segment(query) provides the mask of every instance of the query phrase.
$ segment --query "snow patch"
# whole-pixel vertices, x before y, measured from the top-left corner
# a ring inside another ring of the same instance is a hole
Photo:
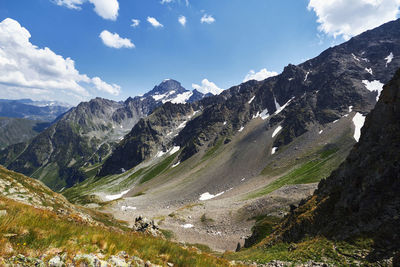
[[[187,121],[185,121],[181,123],[177,128],[178,129],[184,128],[186,125]]]
[[[171,168],[174,168],[178,166],[181,162],[180,161],[178,162],[174,164],[173,164]]]
[[[373,72],[371,68],[365,68],[365,69],[369,74],[373,75]]]
[[[174,104],[182,104],[186,103],[186,102],[193,94],[193,92],[189,91],[178,95],[174,98],[173,99],[169,99],[166,101],[164,102],[170,102]]]
[[[266,120],[269,116],[269,114],[268,109],[264,109],[266,110],[263,110],[259,116],[260,116],[262,120]]]
[[[384,84],[377,80],[371,81],[371,82],[367,80],[363,80],[362,83],[365,85],[366,89],[372,92],[377,92],[376,102],[377,100],[378,102],[381,93],[383,89]]]
[[[195,227],[191,224],[185,224],[180,226],[183,228],[188,229]]]
[[[180,146],[174,146],[169,152],[170,156],[171,155],[179,151],[180,150]]]
[[[290,100],[281,107],[276,101],[275,99],[275,101],[277,109],[275,113],[273,114],[276,115],[282,112],[290,103],[294,98],[293,96]]]
[[[365,120],[365,116],[357,112],[355,116],[353,118],[353,122],[355,126],[354,139],[358,142],[360,138],[361,134],[361,128],[363,127]]]
[[[200,198],[198,199],[201,201],[212,199],[221,195],[225,192],[224,191],[222,192],[221,192],[215,195],[211,194],[208,192],[201,194]]]
[[[237,131],[241,132],[245,129],[244,128],[243,126]]]
[[[323,132],[323,130],[321,130],[320,129],[319,134],[322,134]]]
[[[335,123],[339,121],[338,119],[334,121],[332,122]]]
[[[391,63],[394,57],[393,53],[392,52],[385,58],[386,62],[386,67]]]
[[[308,71],[305,76],[304,81],[305,82],[306,82],[310,73],[309,71]]]
[[[274,155],[276,152],[278,148],[279,147],[273,147],[271,153],[271,155]]]
[[[353,106],[349,106],[349,110],[348,108],[349,112],[350,114],[353,110]]]
[[[128,206],[121,206],[121,210],[123,211],[134,210],[138,209],[136,207]]]
[[[282,126],[278,126],[274,131],[272,135],[272,139],[273,138],[282,130]]]
[[[253,96],[248,102],[248,104],[251,104],[255,98],[255,96]]]
[[[245,177],[241,179],[241,182],[245,181],[247,179]]]
[[[121,198],[123,195],[127,194],[130,190],[129,188],[128,190],[124,191],[119,194],[113,195],[107,195],[104,197],[108,200],[115,200]]]
[[[167,94],[163,94],[159,95],[154,95],[152,96],[155,101],[157,101],[161,100],[167,96]]]
[[[157,158],[162,157],[165,153],[166,155],[166,152],[160,151],[158,151],[158,153],[156,155]]]

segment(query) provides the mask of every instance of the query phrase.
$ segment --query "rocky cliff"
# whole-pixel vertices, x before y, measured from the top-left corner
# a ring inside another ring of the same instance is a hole
[[[395,252],[400,250],[400,157],[400,69],[395,76],[384,88],[376,107],[367,117],[362,132],[360,140],[354,147],[345,162],[326,180],[322,180],[313,196],[305,201],[286,218],[273,235],[275,239],[282,240],[286,242],[296,242],[308,236],[323,236],[337,240],[346,240],[358,237],[368,237],[374,240],[374,251],[368,256],[370,260],[376,260],[391,256]]]

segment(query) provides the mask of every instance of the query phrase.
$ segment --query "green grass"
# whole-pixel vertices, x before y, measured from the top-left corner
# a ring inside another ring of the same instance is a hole
[[[271,246],[256,246],[241,250],[237,253],[225,253],[223,257],[232,260],[239,260],[247,262],[255,262],[260,264],[264,264],[272,261],[273,260],[278,260],[295,263],[304,263],[310,260],[332,264],[335,266],[356,266],[356,262],[367,263],[362,259],[356,259],[353,255],[362,250],[370,251],[373,243],[371,239],[365,238],[359,238],[349,241],[334,241],[321,237],[316,237],[311,239],[305,239],[297,243],[291,243],[291,244],[280,242]]]
[[[165,266],[167,261],[172,263],[176,266],[230,266],[226,260],[204,253],[198,254],[196,249],[185,249],[177,244],[164,239],[147,236],[127,230],[87,224],[74,214],[70,214],[64,217],[51,211],[38,209],[4,198],[0,196],[0,209],[7,209],[7,216],[0,217],[0,233],[15,234],[15,235],[0,236],[0,257],[8,257],[13,255],[22,254],[26,256],[37,257],[48,253],[49,248],[57,253],[55,249],[66,252],[68,256],[66,263],[70,263],[76,253],[96,253],[100,251],[107,256],[114,255],[121,251],[125,251],[130,255],[135,255],[145,260],[149,260],[153,263]],[[7,247],[13,247],[13,252],[7,252]]]
[[[169,156],[160,163],[151,168],[142,178],[140,182],[142,184],[152,179],[160,174],[168,168],[172,163],[176,156],[178,152],[177,152],[172,155]]]
[[[258,216],[252,219],[256,219],[255,225],[251,228],[253,237],[251,244],[252,242],[251,246],[257,244],[263,240],[264,238],[272,233],[276,225],[278,225],[281,220],[282,219],[278,217],[265,215],[266,216]]]
[[[223,138],[219,138],[215,145],[208,150],[204,155],[202,159],[202,161],[204,161],[212,157],[215,153],[223,144],[224,140]]]
[[[276,180],[272,182],[265,187],[259,191],[248,196],[249,199],[259,197],[270,193],[286,185],[305,184],[318,182],[322,179],[328,177],[332,171],[338,167],[342,160],[338,152],[340,150],[334,146],[327,146],[319,151],[316,157],[302,164],[297,168],[291,171],[287,174],[282,176]]]

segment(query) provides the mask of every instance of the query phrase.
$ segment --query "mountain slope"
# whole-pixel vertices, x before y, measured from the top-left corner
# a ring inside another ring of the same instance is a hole
[[[36,137],[22,144],[18,144],[8,147],[0,153],[0,163],[13,170],[29,175],[42,181],[56,191],[71,186],[86,179],[85,170],[94,168],[110,154],[116,144],[121,141],[124,135],[128,133],[139,120],[149,114],[156,108],[164,103],[185,103],[194,97],[203,98],[205,95],[186,90],[179,82],[170,79],[164,81],[142,97],[129,98],[124,102],[119,102],[98,98],[80,104],[66,113],[47,129]]]
[[[34,137],[44,130],[45,128],[49,126],[49,123],[46,123],[38,121],[34,121],[26,119],[16,118],[12,118],[0,117],[0,149],[10,145],[18,143],[25,142]]]
[[[59,116],[67,111],[70,107],[70,106],[56,102],[38,101],[33,101],[29,99],[14,100],[0,99],[0,117],[20,118],[24,118],[32,120],[36,120],[40,121],[51,122]]]
[[[0,265],[7,266],[101,266],[145,266],[186,266],[231,266],[228,261],[203,253],[196,248],[191,246],[184,248],[177,244],[169,241],[133,231],[123,222],[114,220],[110,215],[70,204],[63,196],[55,193],[38,181],[0,167],[0,230],[2,234],[0,238]]]
[[[272,146],[278,148],[288,144],[296,138],[307,132],[314,125],[323,125],[334,122],[349,113],[349,109],[365,114],[371,110],[381,89],[380,85],[388,81],[400,65],[400,44],[400,19],[362,34],[341,45],[327,50],[317,57],[297,66],[290,65],[285,68],[282,74],[260,82],[252,81],[230,88],[219,95],[201,100],[197,105],[201,106],[203,111],[201,115],[189,121],[179,134],[168,146],[181,146],[182,151],[179,157],[181,161],[186,160],[205,147],[217,143],[218,139],[229,138],[254,118],[262,118],[267,120],[266,128],[270,129],[278,125],[282,128]],[[110,162],[115,162],[114,170],[123,168],[111,155]],[[395,57],[389,62],[385,59],[390,53]],[[144,159],[130,158],[131,162],[139,162]],[[143,135],[143,141],[147,133],[134,132],[138,135]],[[102,175],[113,173],[105,170]],[[373,88],[370,84],[377,85]]]
[[[400,205],[400,198],[398,193],[400,189],[400,156],[399,152],[400,146],[400,69],[394,78],[385,86],[379,101],[373,111],[367,116],[360,140],[354,147],[344,163],[325,180],[321,181],[316,191],[312,197],[305,201],[287,217],[274,234],[276,238],[280,239],[286,242],[296,242],[307,236],[315,236],[322,235],[330,238],[342,240],[362,236],[367,236],[374,239],[374,249],[368,257],[372,261],[392,256],[392,253],[400,250],[400,243],[397,235],[400,231],[399,225]]]

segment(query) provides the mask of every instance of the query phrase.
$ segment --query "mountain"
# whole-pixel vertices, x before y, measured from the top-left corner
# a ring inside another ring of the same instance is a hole
[[[393,79],[385,86],[378,102],[373,110],[367,115],[359,142],[354,146],[344,163],[327,178],[322,180],[313,195],[302,201],[298,207],[293,207],[291,211],[276,228],[274,232],[260,243],[269,246],[281,242],[297,244],[306,239],[318,240],[321,236],[339,243],[344,241],[355,244],[361,244],[360,240],[369,239],[368,244],[362,253],[353,254],[353,259],[362,260],[378,265],[378,261],[385,265],[384,260],[390,260],[395,254],[400,252],[400,244],[398,236],[400,232],[399,222],[400,214],[400,197],[398,193],[400,189],[400,90],[400,68]],[[393,267],[397,265],[393,261]],[[341,249],[336,249],[339,253]]]
[[[311,214],[313,223],[302,229],[305,221],[291,227],[294,217],[287,220],[288,227],[283,234],[284,238],[297,239],[307,233],[313,234],[322,233],[332,237],[343,239],[360,234],[367,234],[374,237],[375,245],[389,254],[400,249],[399,239],[392,233],[400,233],[398,221],[400,210],[400,199],[398,193],[400,189],[399,177],[400,171],[400,156],[398,152],[400,147],[400,69],[394,78],[385,86],[379,101],[374,109],[367,117],[362,131],[359,143],[355,146],[346,160],[330,177],[320,183],[312,199],[306,203],[295,212],[297,218],[306,212],[305,208],[312,202],[317,207]]]
[[[204,97],[183,88],[179,82],[172,80],[165,80],[159,85],[154,87],[151,91],[140,97],[130,98],[123,102],[118,102],[100,98],[81,103],[61,116],[49,127],[37,136],[25,143],[21,143],[8,147],[0,152],[0,163],[8,168],[41,180],[47,185],[56,190],[71,186],[86,179],[86,175],[81,168],[94,168],[106,158],[108,157],[113,149],[141,118],[145,117],[156,108],[166,102],[185,102],[195,95],[200,98]]]
[[[0,117],[0,149],[10,145],[27,141],[34,137],[44,130],[45,128],[49,126],[49,123],[19,118],[12,118]]]
[[[202,242],[217,250],[235,250],[238,242],[243,243],[254,223],[254,218],[268,214],[279,219],[289,212],[289,205],[297,205],[300,200],[312,194],[320,180],[329,176],[344,160],[358,139],[364,117],[375,105],[383,84],[388,82],[400,66],[400,19],[362,34],[341,45],[327,49],[315,58],[298,65],[288,65],[280,75],[261,81],[249,81],[233,87],[216,96],[207,97],[193,103],[179,104],[167,103],[155,109],[151,115],[141,119],[116,147],[114,151],[95,172],[87,173],[88,179],[64,191],[64,195],[72,201],[87,205],[89,197],[95,197],[105,202],[118,198],[123,198],[110,204],[105,209],[120,219],[130,221],[133,214],[142,214],[155,218],[163,218],[162,223],[170,230],[176,233],[178,240],[184,242]],[[121,212],[122,206],[129,205],[138,208],[128,213]],[[187,223],[194,227],[181,229]]]
[[[227,260],[210,255],[192,246],[184,247],[160,237],[156,237],[134,230],[123,222],[117,221],[109,215],[69,203],[62,195],[55,193],[39,181],[5,169],[0,166],[0,232],[2,233],[0,245],[0,266],[131,266],[231,266]]]
[[[27,119],[47,122],[51,122],[71,108],[70,105],[57,102],[53,101],[33,101],[29,99],[14,100],[0,99],[0,117],[21,118]]]
[[[164,103],[170,102],[176,104],[191,103],[200,100],[205,97],[211,96],[211,93],[204,94],[195,89],[194,91],[187,90],[178,82],[171,79],[167,79],[147,93],[142,96],[146,98],[151,97],[156,101]]]
[[[168,148],[179,146],[182,150],[179,157],[181,161],[188,159],[204,147],[211,145],[221,139],[229,138],[248,123],[255,118],[267,119],[267,129],[278,127],[282,128],[274,141],[273,146],[276,150],[283,146],[288,144],[311,129],[315,125],[324,125],[337,121],[353,110],[362,114],[368,113],[374,106],[384,83],[388,81],[399,66],[400,60],[399,56],[387,57],[400,54],[399,38],[397,37],[400,32],[400,21],[398,20],[362,34],[341,45],[328,49],[317,57],[297,66],[293,65],[288,65],[281,74],[261,82],[251,81],[231,88],[216,96],[202,100],[193,106],[201,108],[201,114],[188,122],[175,138],[163,146]],[[140,162],[145,159],[131,158],[121,161],[115,160],[111,156],[104,168],[117,170],[122,168],[126,169],[133,166],[124,165],[124,162]],[[141,139],[145,140],[148,133],[147,129],[142,132],[135,129],[128,137],[142,135]],[[162,88],[157,88],[160,95],[164,96]],[[110,162],[115,162],[116,166],[109,168]],[[104,169],[101,174],[113,174]],[[165,125],[164,132],[168,132],[169,125]],[[118,148],[119,153],[124,154],[123,148]],[[130,147],[125,140],[122,144],[126,147]],[[157,147],[161,144],[152,143]],[[145,122],[151,126],[150,122]]]

